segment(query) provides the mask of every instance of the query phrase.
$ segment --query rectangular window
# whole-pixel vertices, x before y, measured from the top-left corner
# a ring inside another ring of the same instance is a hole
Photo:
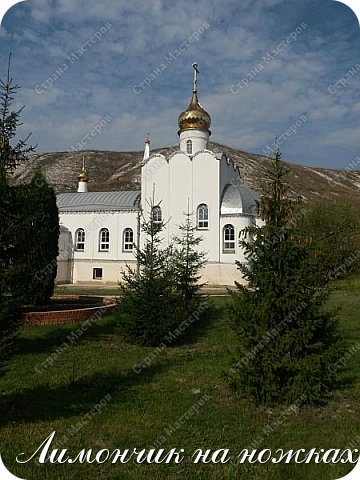
[[[224,253],[235,253],[235,243],[233,242],[225,242],[224,247]]]
[[[198,229],[208,229],[209,225],[208,220],[206,219],[202,220],[199,220],[198,225]]]
[[[96,280],[101,280],[103,276],[103,269],[101,268],[94,268],[93,271],[93,279]]]
[[[76,251],[84,251],[85,247],[85,246],[84,242],[77,242],[76,247]]]
[[[100,243],[100,251],[107,252],[109,251],[109,242],[105,241]]]

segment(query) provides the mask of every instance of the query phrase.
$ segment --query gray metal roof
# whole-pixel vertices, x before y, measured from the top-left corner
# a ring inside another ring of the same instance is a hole
[[[247,187],[243,185],[235,185],[227,184],[224,189],[221,205],[221,214],[256,214],[256,200],[260,199],[259,195],[254,191]]]
[[[106,211],[114,211],[139,210],[140,195],[140,191],[121,191],[117,192],[97,192],[75,193],[64,193],[57,195],[57,205],[60,212],[77,212],[81,211],[85,212]]]

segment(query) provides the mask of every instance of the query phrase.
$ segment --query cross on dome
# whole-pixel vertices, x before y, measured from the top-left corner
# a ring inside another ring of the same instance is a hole
[[[185,111],[181,113],[178,120],[179,128],[179,133],[185,130],[194,130],[209,131],[211,123],[211,119],[210,115],[206,112],[200,104],[197,95],[197,83],[199,70],[198,65],[195,61],[192,65],[194,70],[193,93],[192,98],[188,107]]]

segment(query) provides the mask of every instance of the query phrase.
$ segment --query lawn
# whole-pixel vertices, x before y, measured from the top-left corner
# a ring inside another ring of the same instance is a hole
[[[327,406],[319,408],[305,407],[288,415],[287,407],[257,408],[229,388],[226,375],[231,365],[231,352],[234,347],[234,337],[226,322],[226,297],[214,297],[209,300],[214,306],[210,319],[194,326],[183,343],[162,351],[129,345],[114,333],[114,317],[107,317],[91,328],[73,345],[66,337],[79,326],[29,327],[22,330],[17,350],[0,385],[0,405],[1,413],[0,452],[5,463],[12,472],[23,479],[89,480],[94,479],[201,479],[334,480],[345,475],[352,467],[348,465],[241,464],[237,465],[192,464],[191,454],[198,448],[209,449],[229,448],[233,455],[245,448],[271,449],[359,448],[360,422],[360,385],[359,370],[360,350],[353,354],[346,362],[346,374],[354,376],[354,383],[346,389],[336,392],[333,399]],[[108,462],[102,464],[40,465],[33,461],[23,465],[16,464],[15,457],[24,451],[28,458],[55,429],[54,447],[68,448],[73,458],[82,449],[141,449],[153,446],[168,451],[172,448],[185,449],[185,460],[178,465],[136,465],[132,462],[114,465]],[[359,315],[360,309],[360,277],[337,283],[329,301],[332,306],[342,305],[341,328],[349,345],[360,343]],[[44,362],[52,355],[53,364],[44,368]],[[151,365],[141,369],[145,358]]]

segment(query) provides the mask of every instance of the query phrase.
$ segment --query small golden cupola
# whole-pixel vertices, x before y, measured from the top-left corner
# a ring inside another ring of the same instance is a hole
[[[206,112],[200,104],[197,95],[197,76],[199,72],[197,63],[195,63],[192,65],[194,69],[194,74],[193,93],[191,101],[188,107],[185,111],[181,113],[178,119],[179,129],[179,136],[183,132],[187,130],[198,130],[210,133],[209,130],[211,123],[211,119],[210,115]]]
[[[89,177],[87,172],[86,169],[85,160],[85,156],[83,156],[82,168],[78,177],[79,184],[78,185],[78,193],[84,193],[88,192],[88,187],[87,182],[89,181]]]

